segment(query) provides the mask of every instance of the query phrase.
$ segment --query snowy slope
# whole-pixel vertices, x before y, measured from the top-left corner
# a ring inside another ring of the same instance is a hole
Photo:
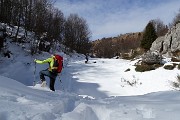
[[[87,64],[84,63],[85,59],[85,56],[76,54],[67,55],[61,52],[59,54],[63,55],[64,59],[64,69],[60,76],[62,83],[60,83],[58,77],[56,80],[55,87],[56,91],[52,92],[47,88],[43,89],[38,86],[32,87],[34,76],[35,65],[33,61],[35,58],[40,59],[45,59],[51,55],[48,53],[43,53],[40,55],[30,56],[29,52],[15,44],[10,43],[11,48],[9,48],[13,54],[10,59],[2,57],[0,59],[0,120],[144,120],[148,119],[155,120],[179,120],[180,102],[179,104],[180,98],[179,92],[172,90],[171,82],[176,80],[176,76],[180,73],[176,67],[174,70],[165,70],[162,66],[156,70],[140,73],[142,72],[135,72],[133,64],[134,65],[137,61],[132,61],[117,59],[107,59],[91,58]],[[48,67],[48,65],[36,64],[35,81],[39,82],[39,71]],[[137,82],[132,87],[129,83]],[[172,64],[166,60],[165,59],[166,64]],[[49,80],[47,77],[46,79],[49,85]],[[125,72],[129,67],[130,71]]]
[[[0,120],[144,120],[148,119],[155,120],[179,120],[180,114],[179,116],[180,105],[179,100],[180,102],[180,97],[179,92],[160,92],[146,95],[142,96],[126,97],[109,97],[102,99],[91,99],[87,97],[85,98],[75,95],[77,94],[62,92],[58,91],[54,92],[43,90],[33,89],[22,84],[12,79],[0,76]]]

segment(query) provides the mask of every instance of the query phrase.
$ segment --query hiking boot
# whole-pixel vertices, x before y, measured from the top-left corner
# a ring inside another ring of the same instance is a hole
[[[42,81],[41,86],[41,87],[45,87],[46,85],[46,81]]]

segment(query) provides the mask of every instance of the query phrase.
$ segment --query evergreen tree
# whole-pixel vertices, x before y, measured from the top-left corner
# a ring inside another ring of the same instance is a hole
[[[156,40],[157,36],[155,29],[152,23],[150,22],[149,22],[146,27],[144,32],[143,37],[141,41],[141,47],[145,49],[145,50],[149,50],[153,42]]]

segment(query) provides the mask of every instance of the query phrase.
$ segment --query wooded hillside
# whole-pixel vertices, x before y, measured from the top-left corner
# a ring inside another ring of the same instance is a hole
[[[132,33],[122,34],[116,37],[110,38],[104,38],[99,40],[93,41],[93,46],[92,50],[94,55],[98,57],[106,57],[110,58],[116,56],[120,56],[121,53],[125,53],[129,52],[133,49],[137,49],[140,45],[140,41],[142,38],[143,34],[142,32],[138,32],[136,33]]]

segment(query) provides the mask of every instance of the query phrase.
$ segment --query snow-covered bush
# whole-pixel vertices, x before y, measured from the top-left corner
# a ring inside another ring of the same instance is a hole
[[[180,90],[180,75],[177,75],[176,81],[177,79],[177,81],[172,82],[172,85],[174,89],[179,90]]]

